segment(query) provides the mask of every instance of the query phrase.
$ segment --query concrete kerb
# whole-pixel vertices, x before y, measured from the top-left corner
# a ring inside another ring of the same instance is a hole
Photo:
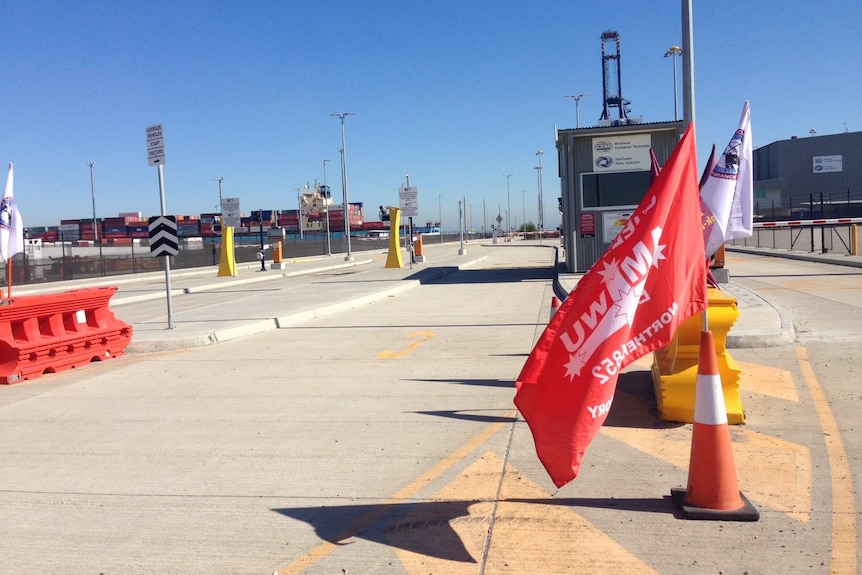
[[[726,348],[731,349],[780,347],[794,342],[796,338],[795,331],[789,315],[786,311],[774,305],[756,293],[738,284],[732,282],[723,285],[722,290],[736,298],[742,313],[746,314],[746,326],[735,333],[732,327],[726,338]],[[776,329],[776,315],[778,324]]]
[[[420,279],[407,280],[402,284],[370,294],[317,308],[313,308],[250,323],[183,337],[174,336],[157,340],[132,340],[125,351],[130,354],[141,354],[171,351],[221,343],[277,329],[295,326],[316,319],[333,315],[340,312],[371,304],[399,294],[427,282],[435,280],[483,261],[487,256],[482,256],[455,267],[428,268],[424,277]]]
[[[282,278],[293,277],[318,273],[367,264],[374,260],[369,259],[322,267],[288,272],[274,272],[246,278],[237,279],[229,278],[229,280],[192,287],[172,289],[171,296],[196,293],[228,287],[255,283]],[[160,292],[123,297],[123,296],[112,298],[111,307],[119,305],[134,303],[155,299],[164,298],[166,294]]]

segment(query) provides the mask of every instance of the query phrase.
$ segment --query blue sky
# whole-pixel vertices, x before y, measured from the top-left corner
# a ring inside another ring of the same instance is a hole
[[[94,161],[96,212],[100,218],[138,210],[146,216],[160,213],[157,168],[147,166],[145,127],[159,122],[164,125],[166,156],[164,175],[167,213],[191,215],[214,210],[219,198],[216,177],[222,176],[224,197],[240,197],[242,210],[295,207],[297,188],[323,180],[323,164],[336,201],[341,201],[340,122],[331,113],[354,112],[346,121],[349,200],[366,204],[366,219],[375,219],[379,204],[395,204],[406,173],[419,191],[420,222],[437,219],[441,205],[444,228],[456,229],[458,199],[465,196],[472,227],[482,228],[483,203],[491,218],[511,204],[513,224],[537,219],[537,150],[542,150],[546,227],[557,226],[559,185],[553,127],[575,127],[575,103],[564,95],[590,93],[580,101],[580,126],[594,125],[602,110],[601,32],[612,29],[620,34],[623,95],[645,122],[673,120],[673,64],[663,53],[681,41],[681,1],[661,0],[645,3],[475,1],[471,2],[209,1],[134,2],[6,0],[1,23],[0,159],[15,163],[15,194],[26,226],[56,225],[60,219],[92,217],[89,161]],[[725,145],[736,127],[744,99],[750,100],[755,149],[780,139],[862,130],[861,9],[858,0],[819,4],[794,1],[762,0],[729,8],[726,3],[694,1],[695,110],[700,166],[712,144]]]

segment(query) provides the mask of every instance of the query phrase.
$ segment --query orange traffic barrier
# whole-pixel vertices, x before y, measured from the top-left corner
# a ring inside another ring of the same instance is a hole
[[[732,449],[729,429],[717,359],[711,331],[701,332],[693,429],[687,490],[671,489],[672,498],[686,518],[739,521],[758,521],[759,513],[739,490]]]
[[[109,301],[117,287],[102,287],[51,294],[19,297],[0,307],[0,384],[9,384],[76,367],[94,361],[99,361],[122,355],[131,340],[133,328],[115,317],[109,306]]]
[[[274,246],[273,253],[273,263],[282,263],[282,241],[277,241]]]
[[[551,302],[550,319],[552,319],[558,310],[560,306],[560,301],[556,296],[552,296]]]
[[[417,239],[414,243],[414,255],[420,257],[424,255],[423,250],[423,246],[422,233],[417,234]]]

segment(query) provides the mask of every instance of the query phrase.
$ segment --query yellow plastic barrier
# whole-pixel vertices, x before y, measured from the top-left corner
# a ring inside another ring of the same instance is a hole
[[[700,340],[703,320],[701,313],[688,319],[679,329],[670,343],[654,353],[652,376],[660,420],[694,423],[695,392]],[[743,424],[745,420],[739,390],[741,369],[737,363],[726,350],[726,336],[739,316],[736,299],[714,288],[708,288],[708,326],[713,336],[729,424]]]
[[[399,243],[400,217],[401,209],[394,207],[389,207],[390,223],[389,249],[385,268],[400,268],[404,266]]]
[[[222,236],[220,264],[217,277],[228,276],[238,276],[236,265],[234,251],[234,244],[233,237],[234,228],[227,227],[222,229]]]

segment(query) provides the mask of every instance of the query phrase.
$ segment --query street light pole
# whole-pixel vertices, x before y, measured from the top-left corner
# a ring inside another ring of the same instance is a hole
[[[438,220],[438,226],[440,238],[440,243],[443,243],[442,220],[442,194],[438,194],[438,213],[439,211]]]
[[[222,176],[214,178],[218,182],[219,190],[219,203],[217,207],[218,208],[220,229],[219,234],[223,239],[224,235],[224,230],[225,228],[223,212],[223,206],[222,183],[224,179]]]
[[[584,93],[576,95],[568,95],[563,98],[569,98],[574,100],[576,104],[576,128],[579,128],[579,102],[582,97],[589,97],[589,93]]]
[[[88,165],[90,169],[91,191],[92,210],[94,238],[99,248],[99,257],[101,274],[104,275],[104,266],[102,250],[102,246],[99,235],[97,219],[96,218],[96,210],[94,188],[94,180],[93,167],[96,162],[90,161]]]
[[[347,254],[344,259],[349,262],[353,260],[351,249],[350,230],[350,226],[347,179],[346,158],[345,129],[344,118],[355,114],[351,113],[333,113],[329,116],[340,118],[341,123],[342,145],[340,150],[341,154],[342,179],[343,195],[343,203],[345,234],[347,242]]]
[[[527,221],[526,217],[525,200],[526,189],[522,189],[522,218],[523,222],[522,225],[524,229],[525,234],[526,232],[526,225]]]
[[[222,193],[222,183],[224,179],[223,177],[217,177],[214,179],[218,182],[219,190],[219,206],[218,204],[219,213],[223,216],[222,212],[223,208],[222,207],[223,198]]]
[[[682,51],[680,47],[674,45],[668,49],[664,56],[666,58],[670,57],[673,61],[673,78],[674,100],[674,121],[678,121],[678,99],[677,76],[677,57],[681,55]]]
[[[510,215],[511,211],[510,194],[510,178],[512,174],[506,174],[503,176],[507,178],[507,238],[512,231],[511,228]]]
[[[330,204],[329,199],[329,189],[326,182],[326,163],[332,160],[324,159],[323,164],[324,200],[325,209],[327,246],[327,256],[332,256],[331,247],[330,230],[329,207]]]
[[[535,168],[538,173],[538,218],[537,227],[540,234],[540,240],[543,236],[544,228],[543,195],[542,168],[542,159],[543,151],[539,149],[536,153],[538,160],[538,164]]]

